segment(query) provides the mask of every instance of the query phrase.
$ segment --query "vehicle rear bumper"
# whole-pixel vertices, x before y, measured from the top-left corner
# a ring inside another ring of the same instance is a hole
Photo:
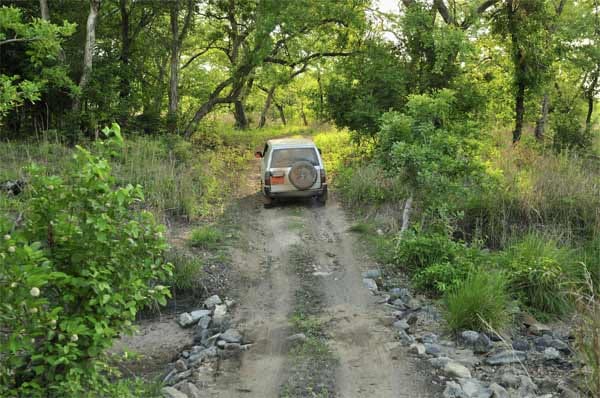
[[[320,196],[327,193],[327,184],[323,184],[320,188],[316,189],[302,190],[298,190],[282,192],[271,192],[270,187],[264,187],[263,192],[265,196],[272,198],[284,198],[301,197],[305,197]]]

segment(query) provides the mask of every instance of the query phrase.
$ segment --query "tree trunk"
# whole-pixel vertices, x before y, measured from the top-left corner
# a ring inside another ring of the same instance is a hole
[[[119,121],[122,127],[127,124],[128,114],[128,100],[131,91],[130,82],[130,70],[129,72],[131,42],[129,18],[130,14],[127,8],[127,0],[120,0],[119,7],[120,7],[121,25],[121,43],[120,64],[119,97],[120,100]]]
[[[400,232],[400,236],[401,236],[408,230],[410,223],[410,217],[412,212],[412,208],[413,198],[411,195],[405,202],[402,217],[402,223]]]
[[[301,101],[300,106],[300,111],[301,117],[303,121],[303,125],[306,126],[308,126],[308,124],[305,112],[304,111],[303,103]]]
[[[524,114],[525,87],[525,83],[523,81],[519,81],[517,86],[517,90],[515,98],[515,128],[513,132],[513,143],[517,143],[520,139],[522,134]]]
[[[276,108],[277,108],[283,125],[287,125],[286,117],[285,116],[284,109],[283,105],[279,104],[280,103],[275,103]]]
[[[586,97],[587,95],[588,108],[586,118],[586,131],[591,131],[592,125],[592,118],[594,109],[595,95],[596,87],[598,83],[600,72],[600,67],[599,67],[589,88]]]
[[[247,129],[249,124],[245,111],[244,105],[242,101],[243,100],[237,100],[235,101],[234,102],[234,115],[236,123],[235,122],[235,127],[238,129]]]
[[[545,93],[542,102],[540,118],[536,121],[535,132],[534,130],[535,138],[540,141],[543,140],[545,133],[545,129],[547,122],[548,118],[549,106],[549,98],[547,93]]]
[[[170,24],[172,37],[172,41],[170,59],[170,71],[169,90],[168,94],[169,100],[167,122],[167,127],[170,133],[175,133],[177,129],[177,119],[179,98],[178,97],[179,71],[179,28],[178,24],[179,4],[179,0],[173,2],[173,4],[170,9]]]
[[[41,14],[42,19],[46,21],[50,21],[50,17],[48,5],[47,0],[40,0],[40,4]]]
[[[268,90],[267,95],[263,109],[261,113],[260,120],[258,126],[258,128],[263,128],[266,124],[266,119],[267,115],[272,103],[276,86],[273,86]]]
[[[87,20],[86,27],[86,35],[84,51],[83,71],[80,79],[79,88],[83,91],[86,87],[89,81],[93,66],[93,58],[95,43],[95,31],[101,0],[90,0],[90,9]],[[75,97],[72,108],[76,112],[80,111],[81,107],[81,94]]]

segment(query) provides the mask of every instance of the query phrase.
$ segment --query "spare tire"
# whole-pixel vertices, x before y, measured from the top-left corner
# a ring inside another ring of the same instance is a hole
[[[288,178],[292,185],[299,190],[304,190],[308,189],[313,186],[316,181],[317,177],[317,171],[313,165],[313,164],[307,161],[299,161],[294,163],[289,171]]]

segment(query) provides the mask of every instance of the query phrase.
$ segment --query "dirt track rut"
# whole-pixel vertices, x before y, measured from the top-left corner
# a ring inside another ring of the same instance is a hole
[[[290,335],[289,316],[293,309],[295,294],[300,285],[292,267],[288,264],[291,247],[302,244],[314,254],[314,271],[318,278],[324,301],[320,317],[327,326],[328,344],[339,363],[335,376],[335,390],[338,398],[373,397],[433,397],[426,378],[416,368],[413,361],[401,347],[391,352],[387,349],[394,340],[392,329],[383,325],[384,309],[376,303],[377,299],[362,284],[361,273],[373,263],[367,256],[362,254],[354,237],[348,230],[348,222],[339,204],[332,200],[324,207],[319,207],[310,201],[295,201],[267,209],[262,208],[256,193],[241,199],[242,215],[240,221],[243,245],[233,250],[233,269],[240,277],[240,298],[234,322],[254,345],[237,360],[225,360],[215,380],[214,397],[247,397],[266,398],[279,396],[289,368],[286,338]],[[250,191],[256,192],[256,179],[251,179]]]

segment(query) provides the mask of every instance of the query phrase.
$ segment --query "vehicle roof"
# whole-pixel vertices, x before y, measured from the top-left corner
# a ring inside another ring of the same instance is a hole
[[[315,144],[312,140],[305,138],[282,138],[280,139],[271,139],[267,141],[267,145],[274,147],[280,147],[301,146],[315,146]]]

